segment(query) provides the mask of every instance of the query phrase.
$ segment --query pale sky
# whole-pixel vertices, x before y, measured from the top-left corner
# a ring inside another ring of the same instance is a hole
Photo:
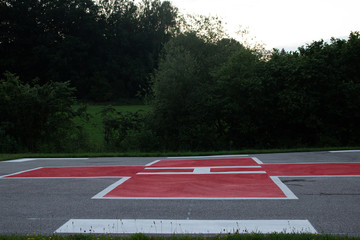
[[[239,26],[248,27],[251,37],[255,36],[257,41],[264,43],[267,49],[278,48],[284,48],[287,50],[295,50],[300,46],[322,39],[327,40],[333,37],[347,39],[351,31],[360,31],[360,0],[169,0],[183,13],[197,14],[206,15],[219,16],[227,23],[227,27],[231,36],[235,37],[235,33],[239,28]]]

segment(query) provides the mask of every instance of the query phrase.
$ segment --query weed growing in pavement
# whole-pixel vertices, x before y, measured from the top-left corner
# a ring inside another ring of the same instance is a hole
[[[161,236],[153,236],[141,234],[135,234],[130,236],[122,237],[124,236],[104,235],[89,234],[63,235],[42,235],[38,234],[26,235],[0,235],[0,240],[360,240],[360,237],[339,236],[320,234],[285,234],[281,233],[265,234],[260,234],[256,233],[250,234],[239,234],[238,233],[234,234],[218,235],[213,237],[197,236],[193,236],[189,235],[185,236],[181,235],[167,236],[169,237]]]

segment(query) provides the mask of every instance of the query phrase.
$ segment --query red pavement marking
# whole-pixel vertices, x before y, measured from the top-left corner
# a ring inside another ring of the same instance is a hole
[[[360,176],[360,163],[313,163],[311,164],[263,164],[262,167],[270,176]]]
[[[163,160],[149,166],[110,166],[88,167],[50,167],[37,169],[6,176],[2,178],[72,178],[81,177],[85,178],[102,177],[127,177],[130,179],[123,179],[118,186],[109,187],[109,190],[104,190],[105,197],[118,198],[225,198],[285,198],[287,197],[283,191],[290,191],[285,185],[274,182],[270,176],[276,177],[279,176],[360,176],[360,163],[315,163],[311,164],[307,163],[303,164],[259,164],[250,158],[243,158],[239,159],[213,159],[191,160]],[[235,171],[243,172],[262,171],[266,171],[266,173],[228,173]],[[246,168],[245,166],[256,166],[256,168]],[[210,168],[210,172],[206,172],[206,168]],[[177,174],[166,174],[172,172]]]
[[[188,175],[139,175],[130,179],[105,195],[105,197],[127,198],[134,198],[138,197],[143,198],[268,198],[285,198],[286,196],[276,184],[271,180],[267,174],[248,174],[244,175],[238,174],[211,174]]]
[[[100,167],[47,167],[25,172],[4,177],[7,178],[63,178],[84,177],[84,178],[91,177],[128,177],[136,175],[136,174],[141,171],[146,167],[138,166],[104,166]]]

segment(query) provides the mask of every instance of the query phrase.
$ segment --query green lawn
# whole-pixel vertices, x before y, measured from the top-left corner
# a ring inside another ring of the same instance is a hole
[[[331,147],[327,148],[309,148],[277,149],[246,149],[234,151],[195,152],[104,152],[106,151],[98,152],[72,153],[24,153],[12,154],[0,153],[0,161],[10,160],[14,159],[25,158],[56,158],[87,157],[152,157],[158,157],[181,156],[200,156],[223,155],[253,154],[285,153],[294,152],[305,152],[324,151],[347,150],[360,149],[360,147]]]
[[[83,125],[85,133],[89,138],[89,142],[92,147],[93,151],[92,152],[104,152],[104,129],[101,116],[101,111],[107,106],[99,105],[87,105],[87,112],[90,117],[88,122],[84,122],[77,119],[77,123]],[[145,111],[143,112],[149,111],[151,107],[147,105],[124,105],[120,106],[113,106],[117,111],[122,112],[130,112]]]

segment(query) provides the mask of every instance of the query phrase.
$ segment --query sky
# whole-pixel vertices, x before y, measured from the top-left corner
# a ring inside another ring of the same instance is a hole
[[[240,36],[235,34],[240,28],[249,30],[249,38],[255,37],[256,42],[264,44],[266,49],[278,48],[293,51],[299,47],[321,39],[328,40],[332,37],[347,39],[351,31],[360,31],[360,0],[170,0],[174,6],[178,7],[181,13],[208,15],[221,17],[227,23],[226,27],[230,36],[234,37],[241,41]]]

